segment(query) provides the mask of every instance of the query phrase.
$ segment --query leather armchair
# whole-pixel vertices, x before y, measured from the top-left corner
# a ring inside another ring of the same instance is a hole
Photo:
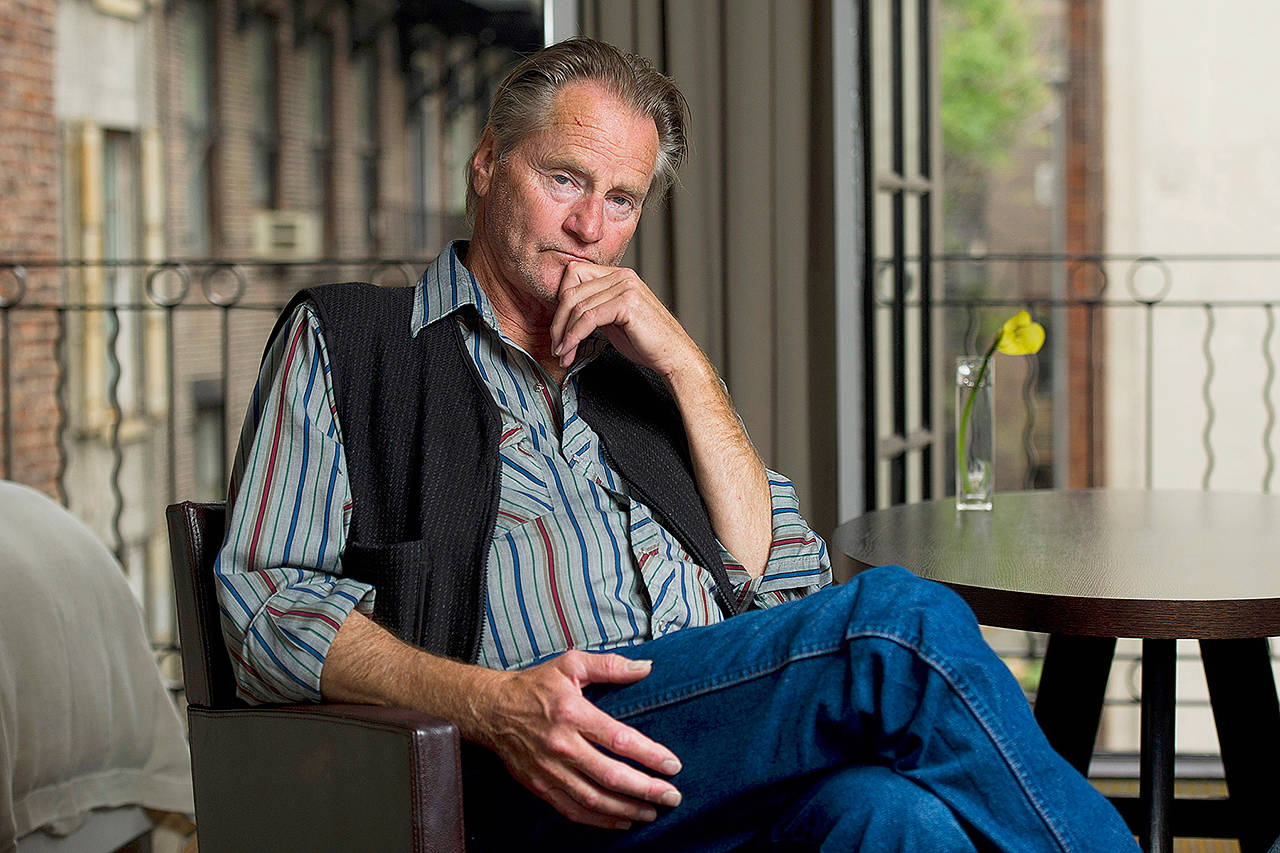
[[[185,502],[168,507],[167,515],[186,690],[198,837],[201,848],[212,851],[293,851],[348,850],[463,851],[464,845],[459,735],[452,723],[418,712],[361,705],[327,704],[252,707],[237,699],[230,658],[223,640],[213,567],[226,528],[224,504]]]

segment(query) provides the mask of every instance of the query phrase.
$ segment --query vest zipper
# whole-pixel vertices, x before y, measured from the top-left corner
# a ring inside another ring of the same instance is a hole
[[[455,324],[455,340],[473,380],[486,403],[486,411],[489,415],[490,434],[488,443],[491,453],[486,454],[486,463],[489,467],[490,505],[484,534],[478,541],[478,553],[475,557],[480,566],[478,597],[478,608],[468,641],[470,646],[468,662],[477,665],[480,655],[485,603],[487,599],[487,581],[493,534],[500,500],[500,466],[497,461],[497,437],[500,430],[500,416],[497,410],[497,404],[483,381],[471,356],[466,347],[462,328]],[[492,428],[495,423],[499,424],[497,429]]]

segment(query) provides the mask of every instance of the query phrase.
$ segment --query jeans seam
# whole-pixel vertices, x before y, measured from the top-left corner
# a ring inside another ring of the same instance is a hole
[[[847,635],[847,639],[862,638],[877,638],[892,642],[914,653],[920,660],[938,673],[953,690],[981,728],[991,740],[1001,758],[1009,768],[1030,803],[1062,849],[1069,852],[1072,848],[1064,836],[1063,828],[1049,813],[1039,794],[1021,764],[1012,753],[1007,742],[989,721],[990,713],[976,695],[969,691],[963,679],[930,651],[915,642],[888,631],[878,631],[874,629],[863,629]]]
[[[879,639],[891,642],[907,650],[940,675],[958,697],[996,748],[996,752],[1007,765],[1030,804],[1062,849],[1069,852],[1072,848],[1064,836],[1063,828],[1053,819],[1021,764],[1012,753],[1007,742],[989,721],[990,713],[959,676],[930,651],[913,641],[902,637],[892,631],[863,628],[855,632],[842,635],[841,641],[834,644],[810,645],[788,652],[785,656],[712,679],[654,696],[642,704],[614,709],[610,713],[615,719],[622,720],[663,707],[690,700],[714,691],[773,674],[790,664],[839,651],[847,641],[860,638]]]
[[[789,653],[768,663],[728,673],[720,678],[695,683],[679,690],[674,690],[652,697],[645,703],[628,707],[624,705],[610,712],[611,716],[620,720],[702,696],[713,691],[736,685],[775,673],[789,664],[837,652],[842,644],[838,643],[834,645],[808,646]]]

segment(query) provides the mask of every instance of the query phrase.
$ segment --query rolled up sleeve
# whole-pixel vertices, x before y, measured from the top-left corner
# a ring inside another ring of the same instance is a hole
[[[802,597],[830,584],[832,580],[831,564],[825,542],[809,526],[801,514],[793,483],[781,474],[767,470],[771,499],[772,525],[772,542],[764,571],[760,577],[752,578],[733,555],[721,546],[721,556],[730,580],[734,585],[740,603],[752,596],[757,607],[766,608]]]
[[[319,701],[321,669],[340,626],[354,608],[371,614],[374,594],[371,586],[340,576],[340,560],[352,506],[322,333],[310,307],[300,306],[264,360],[241,437],[232,491],[228,532],[215,567],[224,634],[241,697],[253,703]]]

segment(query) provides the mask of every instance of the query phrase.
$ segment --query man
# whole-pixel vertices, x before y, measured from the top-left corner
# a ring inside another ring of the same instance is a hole
[[[285,313],[268,349],[238,455],[229,530],[218,568],[227,637],[243,696],[256,702],[323,698],[414,707],[451,719],[474,748],[465,759],[468,831],[476,847],[725,849],[749,843],[785,842],[831,849],[1120,850],[1133,842],[1114,810],[1046,746],[1012,677],[984,645],[968,610],[950,592],[889,567],[832,588],[825,546],[799,517],[792,484],[762,466],[708,360],[634,272],[617,267],[642,212],[668,186],[685,155],[685,107],[678,89],[643,60],[580,38],[544,49],[518,66],[502,84],[471,162],[468,201],[473,239],[446,248],[411,291],[344,285],[306,291]]]

